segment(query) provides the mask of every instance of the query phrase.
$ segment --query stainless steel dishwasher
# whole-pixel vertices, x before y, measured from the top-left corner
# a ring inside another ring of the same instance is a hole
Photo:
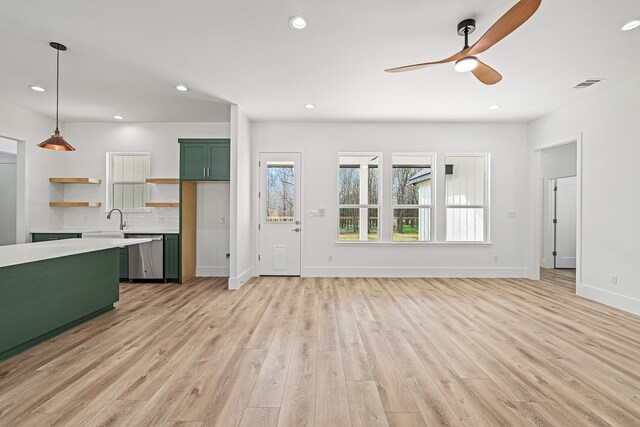
[[[127,238],[142,238],[153,240],[150,242],[129,246],[129,280],[140,279],[163,279],[163,235],[127,235]]]

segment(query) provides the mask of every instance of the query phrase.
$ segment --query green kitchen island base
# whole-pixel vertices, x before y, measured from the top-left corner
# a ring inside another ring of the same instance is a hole
[[[0,268],[0,361],[38,344],[75,326],[113,309],[113,305],[119,298],[119,249],[116,247],[107,249],[7,266]]]

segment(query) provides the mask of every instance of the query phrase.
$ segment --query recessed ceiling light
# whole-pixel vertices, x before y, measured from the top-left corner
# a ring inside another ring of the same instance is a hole
[[[621,27],[622,32],[623,31],[627,31],[640,27],[640,20],[632,20]]]
[[[176,85],[176,89],[179,91],[185,92],[189,90],[188,89],[186,86],[182,85],[178,85],[177,87]]]
[[[315,105],[313,104],[306,104],[305,107],[307,109],[311,109],[315,108]]]
[[[119,115],[114,115],[113,118],[117,120],[123,120],[124,118],[123,116]]]
[[[305,17],[301,16],[292,16],[289,21],[289,25],[292,29],[297,30],[301,30],[307,27],[307,21]]]
[[[495,105],[492,105],[488,108],[491,110],[496,110],[500,108],[500,105],[494,104]]]
[[[38,92],[45,92],[46,90],[45,88],[38,86],[31,86],[30,88],[35,91]]]

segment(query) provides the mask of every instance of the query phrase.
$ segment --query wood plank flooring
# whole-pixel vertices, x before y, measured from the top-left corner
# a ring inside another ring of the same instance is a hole
[[[454,426],[634,426],[640,425],[640,318],[575,296],[572,272],[544,271],[541,281],[515,279],[404,279],[262,278],[253,280],[238,291],[227,291],[224,279],[198,279],[183,286],[167,285],[121,284],[121,299],[116,309],[0,364],[0,426],[118,426],[403,426],[447,425]]]

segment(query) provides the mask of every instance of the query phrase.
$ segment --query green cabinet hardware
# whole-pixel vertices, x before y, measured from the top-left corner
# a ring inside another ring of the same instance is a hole
[[[164,237],[164,275],[165,281],[170,280],[175,280],[179,279],[179,234],[166,234]]]
[[[81,238],[81,234],[77,233],[32,233],[32,242],[40,242],[53,240],[57,240],[77,238]]]
[[[230,139],[180,139],[180,179],[185,180],[210,181],[228,181],[230,176]]]

